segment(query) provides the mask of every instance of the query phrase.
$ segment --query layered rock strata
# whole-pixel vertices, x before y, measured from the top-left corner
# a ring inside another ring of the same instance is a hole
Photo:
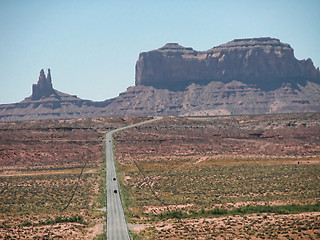
[[[121,94],[106,106],[107,112],[115,114],[115,116],[146,116],[151,115],[168,116],[172,115],[177,116],[204,116],[227,115],[288,113],[305,112],[320,112],[320,85],[312,82],[307,82],[306,86],[297,85],[294,89],[290,83],[284,85],[276,90],[268,91],[264,91],[258,88],[237,81],[233,81],[229,83],[217,82],[214,81],[206,85],[191,84],[183,91],[173,91],[166,89],[157,89],[151,86],[137,86],[131,87],[125,92]]]
[[[74,95],[70,95],[56,90],[52,86],[52,80],[49,69],[46,77],[41,69],[38,83],[33,85],[31,96],[18,103],[0,105],[0,121],[20,121],[31,120],[85,118],[115,116],[146,116],[154,115],[169,116],[210,115],[255,114],[277,113],[320,112],[320,77],[319,68],[315,68],[311,59],[298,61],[294,56],[293,51],[289,44],[281,43],[278,39],[268,38],[247,39],[235,40],[203,52],[180,46],[179,44],[167,44],[162,48],[140,54],[136,66],[136,86],[130,87],[118,97],[101,102],[96,102],[81,99]]]
[[[135,81],[136,85],[152,86],[158,88],[173,90],[183,90],[192,83],[205,85],[213,81],[217,81],[227,83],[234,81],[239,81],[246,84],[249,84],[267,91],[279,88],[285,83],[299,84],[305,86],[307,81],[320,83],[320,70],[315,68],[311,59],[298,61],[294,56],[294,52],[289,44],[281,43],[280,40],[272,38],[253,38],[251,39],[237,39],[205,51],[197,51],[189,47],[183,47],[176,43],[169,43],[159,49],[141,53],[140,54],[136,64],[136,72]]]

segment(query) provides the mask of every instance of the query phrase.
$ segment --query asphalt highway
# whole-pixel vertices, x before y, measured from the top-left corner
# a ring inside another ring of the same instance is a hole
[[[106,233],[106,240],[125,240],[130,239],[129,233],[120,196],[119,187],[116,172],[114,160],[113,155],[113,151],[112,134],[119,131],[129,128],[152,122],[162,118],[158,117],[157,118],[136,124],[121,128],[111,131],[106,134],[106,196],[107,204],[106,208],[107,212]]]

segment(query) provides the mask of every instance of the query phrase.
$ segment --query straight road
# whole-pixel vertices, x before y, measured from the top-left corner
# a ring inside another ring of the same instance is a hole
[[[108,240],[130,240],[130,237],[127,225],[121,200],[119,191],[118,182],[116,175],[115,163],[114,162],[113,151],[112,134],[119,131],[127,129],[133,127],[138,126],[155,121],[162,118],[157,116],[157,118],[136,124],[121,128],[111,131],[106,134],[106,192],[107,202],[106,211],[107,209],[106,238]]]

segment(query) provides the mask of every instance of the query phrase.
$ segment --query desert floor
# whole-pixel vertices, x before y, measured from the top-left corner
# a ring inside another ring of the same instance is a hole
[[[115,137],[116,152],[119,174],[118,178],[122,180],[121,192],[130,226],[133,232],[134,239],[320,239],[320,227],[320,114],[307,113],[309,114],[292,114],[245,116],[205,117],[168,117],[149,125],[145,125],[118,133]]]
[[[147,118],[98,118],[96,119],[61,120],[7,123],[0,123],[0,239],[93,239],[104,235],[105,211],[105,175],[104,138],[107,131],[145,120]]]

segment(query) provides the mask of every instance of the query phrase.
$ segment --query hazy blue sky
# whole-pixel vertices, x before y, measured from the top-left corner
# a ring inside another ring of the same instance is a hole
[[[31,85],[37,82],[40,69],[51,68],[54,89],[71,94],[75,94],[84,99],[103,100],[114,97],[134,84],[134,71],[136,61],[140,52],[156,49],[168,42],[177,42],[184,46],[190,46],[197,50],[206,50],[237,38],[263,37],[268,36],[278,38],[283,42],[288,43],[294,48],[296,58],[301,59],[311,58],[316,67],[320,67],[320,0],[269,0],[265,1],[217,0],[130,0],[89,0],[85,1],[77,0],[0,0],[0,103],[18,102],[31,94]]]

